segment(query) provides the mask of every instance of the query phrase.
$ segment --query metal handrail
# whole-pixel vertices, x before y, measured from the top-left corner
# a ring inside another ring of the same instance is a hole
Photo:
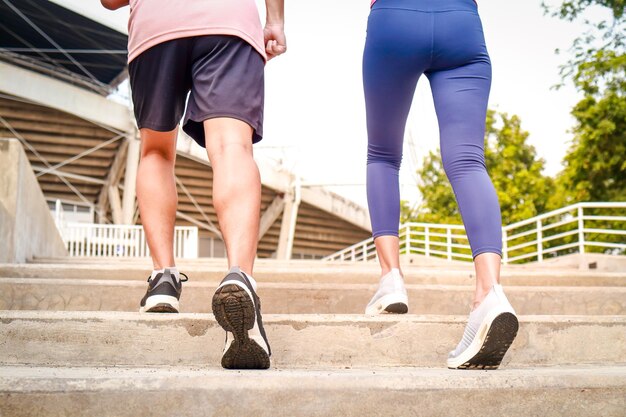
[[[571,253],[583,253],[590,248],[602,248],[604,253],[623,254],[626,250],[626,227],[626,202],[581,202],[507,225],[502,228],[503,240],[503,263],[540,261]],[[459,242],[459,240],[468,241],[463,225],[410,222],[401,225],[399,229],[400,249],[402,254],[423,254],[428,257],[435,256],[451,259],[472,260],[470,246]],[[372,237],[324,258],[325,261],[369,261],[378,259]],[[620,215],[588,214],[590,209],[599,210],[617,209]],[[611,223],[624,223],[614,227]]]

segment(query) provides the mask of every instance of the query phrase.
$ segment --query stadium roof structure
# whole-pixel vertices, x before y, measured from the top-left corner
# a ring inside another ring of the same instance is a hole
[[[89,207],[100,223],[133,224],[141,222],[136,205],[135,182],[140,145],[130,106],[111,99],[108,94],[126,78],[126,35],[76,10],[65,7],[62,0],[0,0],[0,137],[14,137],[22,142],[46,198],[51,202],[58,200],[70,205]],[[262,182],[261,231],[259,235],[259,256],[284,258],[299,257],[323,257],[370,236],[369,218],[365,209],[321,187],[306,187],[294,174],[258,159]],[[221,238],[216,215],[212,205],[212,170],[205,151],[182,134],[177,147],[176,179],[179,197],[177,225],[196,225],[201,237],[216,240]]]
[[[2,60],[75,84],[102,94],[109,94],[126,75],[127,39],[126,35],[55,3],[45,0],[0,0],[0,47]]]

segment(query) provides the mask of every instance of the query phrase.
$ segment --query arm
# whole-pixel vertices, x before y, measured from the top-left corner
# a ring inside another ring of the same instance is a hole
[[[266,24],[264,30],[264,39],[266,46],[266,52],[269,60],[287,51],[286,40],[284,32],[284,0],[265,0],[267,12]]]
[[[106,8],[110,10],[115,10],[128,5],[129,4],[129,0],[100,0],[102,5]]]

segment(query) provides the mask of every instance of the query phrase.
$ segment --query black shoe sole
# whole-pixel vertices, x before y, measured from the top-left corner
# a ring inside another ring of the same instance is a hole
[[[519,328],[519,323],[517,317],[511,313],[503,313],[496,317],[493,321],[489,329],[485,340],[478,353],[468,361],[458,367],[458,369],[467,369],[490,370],[497,369],[501,363],[506,353],[516,336]]]
[[[145,310],[145,313],[179,313],[179,311],[171,305],[166,303],[159,303],[147,310]]]
[[[385,312],[393,314],[406,314],[408,311],[408,307],[406,304],[402,303],[393,303],[395,304],[391,304],[384,309]]]
[[[237,285],[231,284],[218,289],[212,299],[212,305],[213,313],[219,325],[225,330],[233,334],[234,339],[229,348],[224,354],[221,362],[223,368],[230,369],[268,369],[270,365],[269,355],[265,351],[257,342],[249,338],[248,331],[254,327],[256,316],[253,302],[247,292]]]

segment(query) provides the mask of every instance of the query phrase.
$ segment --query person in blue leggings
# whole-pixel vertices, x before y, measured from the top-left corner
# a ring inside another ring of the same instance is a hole
[[[477,276],[474,303],[462,340],[449,355],[447,365],[451,368],[496,369],[517,333],[518,323],[514,311],[499,285],[502,241],[500,208],[496,193],[487,171],[484,154],[485,122],[492,75],[491,64],[476,3],[472,0],[376,0],[368,19],[367,36],[363,59],[363,80],[366,104],[368,139],[367,170],[367,194],[374,239],[382,271],[379,289],[366,309],[366,314],[389,313],[407,313],[408,299],[400,269],[398,229],[400,212],[399,175],[405,126],[417,82],[423,74],[429,80],[439,123],[441,156],[445,170],[455,194],[471,246]]]

